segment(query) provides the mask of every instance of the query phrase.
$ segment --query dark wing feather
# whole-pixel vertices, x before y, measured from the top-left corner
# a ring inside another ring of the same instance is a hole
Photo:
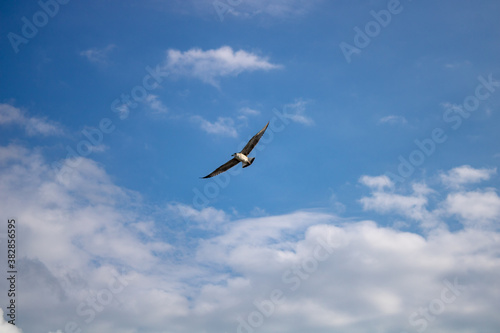
[[[221,166],[208,175],[201,178],[210,178],[226,171],[239,163],[240,162],[236,159],[234,158],[232,159]]]
[[[259,141],[263,135],[267,128],[269,124],[269,121],[264,128],[251,138],[244,148],[242,149],[241,153],[245,155],[247,155],[252,151]]]

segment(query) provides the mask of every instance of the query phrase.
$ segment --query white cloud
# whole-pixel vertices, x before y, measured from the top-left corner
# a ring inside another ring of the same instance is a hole
[[[425,197],[412,195],[406,196],[398,194],[382,192],[376,192],[371,197],[367,197],[360,199],[364,209],[367,210],[373,210],[382,213],[396,212],[402,215],[410,217],[417,220],[421,220],[424,216],[425,206],[427,204],[427,200]]]
[[[166,113],[168,112],[168,108],[162,103],[158,96],[153,94],[149,94],[146,98],[144,102],[148,108],[156,113]]]
[[[329,189],[331,193],[329,198],[329,202],[334,211],[339,214],[344,213],[346,209],[346,206],[338,200],[337,196],[333,190],[331,189]]]
[[[10,163],[14,161],[17,162],[21,162],[29,153],[28,149],[25,148],[21,146],[10,145],[8,146],[0,146],[0,165]]]
[[[464,165],[452,169],[446,173],[442,173],[440,176],[441,181],[447,186],[454,189],[460,188],[464,185],[473,183],[477,183],[486,180],[490,179],[491,176],[496,174],[497,170],[496,168],[486,169],[488,168],[476,169],[468,165]]]
[[[240,113],[245,116],[255,116],[260,115],[260,111],[253,109],[252,109],[248,107],[244,107],[240,109],[239,112]]]
[[[260,115],[260,111],[252,109],[248,107],[243,107],[238,110],[238,114],[236,119],[239,120],[241,126],[249,127],[248,126],[248,118]]]
[[[0,104],[0,125],[4,125],[15,124],[23,127],[29,136],[41,135],[46,136],[56,135],[61,135],[64,133],[60,125],[42,118],[26,116],[24,112],[18,108],[8,104]]]
[[[145,108],[152,113],[157,114],[165,114],[169,112],[168,107],[163,104],[158,95],[152,94],[148,94],[144,99],[140,101],[141,105]],[[130,106],[124,103],[114,106],[114,110],[117,111],[120,119],[124,119],[128,118],[130,113],[131,109],[137,107],[137,104]]]
[[[490,179],[491,175],[496,174],[496,169],[475,169],[468,166],[460,166],[440,175],[441,181],[448,185],[449,192],[444,200],[429,203],[437,192],[429,187],[424,183],[415,183],[411,184],[412,193],[401,194],[407,191],[403,188],[396,188],[392,182],[385,176],[372,177],[362,176],[359,182],[369,187],[373,190],[370,195],[364,197],[359,200],[365,210],[371,210],[383,214],[396,214],[417,221],[422,228],[434,228],[445,225],[445,218],[452,216],[458,217],[458,221],[467,228],[482,228],[486,227],[497,229],[500,216],[500,198],[494,189],[488,188],[484,190],[464,191],[462,185],[470,183],[475,183]],[[398,225],[406,225],[405,221],[397,221]],[[434,206],[434,209],[429,209],[429,206]]]
[[[315,0],[310,1],[304,0],[275,0],[271,1],[259,0],[252,0],[247,2],[248,10],[256,14],[261,12],[276,17],[292,17],[304,15],[308,12],[321,1]]]
[[[365,175],[361,177],[360,176],[359,182],[368,187],[378,189],[376,190],[381,190],[385,187],[387,187],[391,188],[395,185],[393,183],[388,176],[382,175],[384,176],[376,176],[374,177]]]
[[[394,115],[390,115],[388,116],[382,117],[379,121],[380,124],[388,123],[391,124],[406,124],[407,122],[406,118],[402,116]]]
[[[0,104],[0,124],[18,123],[22,123],[26,121],[24,116],[21,110],[12,106],[8,104]]]
[[[444,64],[444,67],[451,70],[457,69],[466,66],[470,66],[471,64],[471,62],[467,60],[463,61],[458,61],[447,63]]]
[[[125,280],[143,270],[160,269],[162,261],[157,257],[170,253],[171,245],[145,233],[138,237],[134,221],[138,218],[137,212],[125,207],[134,206],[141,199],[134,193],[120,188],[111,183],[110,179],[101,167],[91,160],[82,158],[76,164],[74,160],[65,160],[65,167],[58,172],[50,168],[38,151],[11,145],[0,149],[0,156],[6,157],[0,169],[0,211],[18,221],[18,232],[24,236],[23,254],[18,260],[20,274],[18,285],[23,285],[22,293],[26,303],[19,305],[18,313],[31,313],[31,326],[27,326],[26,331],[54,331],[64,328],[67,322],[76,321],[82,327],[94,327],[93,332],[99,323],[85,323],[86,315],[78,315],[77,308],[91,296],[99,297],[101,290],[117,290],[116,276]],[[162,284],[154,295],[149,295],[150,299],[163,298],[168,305],[168,284]],[[126,297],[124,293],[117,294],[113,292],[114,302],[105,305],[111,309],[119,310],[120,304],[115,301],[122,297]],[[4,290],[6,282],[1,280],[0,289]],[[134,301],[129,303],[132,308],[138,303]],[[150,306],[144,302],[141,306]]]
[[[233,137],[237,137],[238,135],[236,131],[234,121],[232,118],[224,117],[218,117],[215,122],[211,122],[207,120],[200,116],[192,116],[191,119],[192,120],[200,125],[201,129],[210,134]]]
[[[111,44],[103,48],[91,48],[87,50],[80,52],[80,55],[84,57],[89,61],[93,63],[103,64],[107,64],[108,62],[108,54],[117,46],[113,44]]]
[[[206,260],[219,263],[226,263],[237,266],[246,265],[252,262],[257,265],[259,258],[247,258],[241,262],[237,262],[243,258],[233,257],[235,247],[246,251],[255,246],[261,246],[274,243],[276,248],[289,250],[292,243],[286,242],[287,236],[297,230],[304,230],[310,225],[321,223],[327,223],[334,218],[327,214],[303,212],[297,212],[279,216],[268,216],[241,220],[237,223],[228,227],[224,234],[202,242],[201,248],[198,252],[198,258],[202,260]],[[263,267],[267,266],[263,263]]]
[[[99,153],[102,152],[106,151],[109,147],[105,145],[101,144],[99,145],[93,145],[89,148],[92,153],[95,152]]]
[[[284,105],[283,109],[283,113],[285,117],[293,121],[293,122],[300,123],[306,125],[311,125],[315,122],[309,117],[305,115],[306,108],[307,102],[301,99],[297,99],[295,102]]]
[[[155,228],[154,221],[150,221],[146,222],[145,221],[142,221],[132,224],[132,227],[149,237],[153,237],[155,230]]]
[[[210,297],[206,299],[205,313],[219,315],[218,307],[229,313],[235,308],[241,309],[238,314],[245,319],[258,308],[253,304],[269,299],[272,289],[283,291],[286,303],[274,306],[273,315],[265,319],[261,329],[297,332],[341,329],[345,332],[356,332],[368,327],[383,327],[387,331],[394,324],[401,331],[419,328],[408,325],[408,316],[426,306],[434,299],[439,298],[444,287],[443,279],[461,284],[473,289],[481,285],[472,281],[479,277],[472,278],[462,264],[463,260],[469,260],[476,256],[475,251],[482,247],[474,238],[479,237],[489,245],[493,244],[486,234],[469,232],[453,234],[448,232],[438,233],[427,239],[415,234],[402,232],[380,227],[369,221],[334,226],[330,224],[336,218],[312,214],[297,213],[281,216],[237,222],[223,236],[212,239],[202,246],[198,252],[201,260],[206,263],[213,262],[226,265],[243,277],[237,285],[217,288],[206,286],[203,290],[211,289]],[[447,305],[447,318],[439,318],[446,332],[452,332],[454,320],[469,311],[479,314],[482,310],[475,295],[460,289],[461,293],[454,303]],[[478,269],[494,280],[493,272],[500,272],[500,267],[489,268],[495,261],[493,252],[482,252]],[[303,239],[295,240],[288,238],[286,230],[298,222],[300,228],[306,227]],[[328,240],[331,253],[319,244],[318,239]],[[482,295],[481,300],[496,304],[497,299]],[[490,325],[494,325],[494,310],[488,316]],[[327,256],[323,261],[315,259],[315,253]],[[467,259],[457,257],[456,251],[462,251]],[[235,332],[238,323],[228,329]],[[247,300],[239,304],[235,298]]]
[[[242,319],[247,324],[262,311],[271,311],[254,330],[292,333],[339,331],[351,333],[368,331],[374,327],[383,332],[420,331],[424,322],[430,331],[457,332],[456,322],[460,322],[460,330],[492,332],[500,325],[498,289],[500,234],[494,230],[464,229],[452,232],[442,228],[426,230],[425,235],[395,230],[370,221],[345,220],[317,210],[292,212],[281,215],[238,219],[222,210],[211,207],[199,210],[181,203],[166,203],[165,215],[151,213],[151,207],[135,193],[115,185],[100,164],[82,158],[70,174],[62,175],[55,173],[37,150],[12,145],[0,148],[0,211],[17,219],[22,255],[19,259],[19,285],[24,300],[19,305],[24,331],[63,332],[67,324],[73,322],[84,332],[109,332],[162,331],[166,327],[177,332],[237,332]],[[397,190],[382,177],[362,177],[384,208],[380,211],[424,210],[433,193],[425,184],[414,184],[408,195],[387,192]],[[493,189],[462,198],[473,204],[474,213],[455,212],[461,218],[487,217],[497,224],[500,217],[490,207],[498,205],[499,199]],[[180,216],[194,225],[217,224],[218,228],[207,230],[185,230],[172,215]],[[281,303],[268,306],[274,290],[281,292]],[[435,319],[426,321],[421,309],[427,310]],[[0,290],[5,290],[7,279],[0,279]],[[436,313],[435,306],[442,304],[444,308]],[[450,291],[449,283],[458,285]],[[438,302],[445,294],[447,301]],[[67,160],[68,167],[75,161]]]
[[[272,19],[290,19],[299,17],[305,15],[315,8],[323,0],[274,0],[270,1],[260,0],[247,0],[226,2],[221,0],[208,2],[203,0],[186,1],[182,4],[185,8],[187,3],[199,13],[216,17],[223,20],[227,17],[231,16],[240,19],[248,19],[261,16],[268,17]],[[185,9],[184,12],[192,12],[192,9]],[[218,3],[219,9],[215,8]]]
[[[458,215],[461,219],[465,220],[465,224],[469,226],[489,226],[491,223],[500,219],[500,198],[494,190],[487,190],[485,191],[476,191],[452,193],[448,195],[445,202],[445,206],[448,213]]]
[[[426,185],[420,184],[413,184],[412,188],[413,193],[409,195],[404,195],[396,193],[391,189],[392,182],[384,176],[376,177],[371,177],[363,176],[360,181],[372,189],[371,196],[364,197],[359,200],[362,205],[364,210],[372,210],[382,214],[393,213],[401,215],[426,224],[433,222],[429,213],[426,207],[428,203],[427,194],[432,191]],[[388,186],[390,191],[385,191]]]
[[[4,320],[4,316],[2,308],[0,308],[0,332],[5,333],[22,333],[22,330],[20,329],[16,326],[9,323],[8,322],[7,320]],[[7,319],[10,320],[10,318]]]
[[[47,264],[67,261],[67,269],[82,268],[89,256],[105,254],[106,257],[118,262],[135,267],[144,267],[154,262],[154,258],[148,253],[148,243],[143,244],[135,239],[123,222],[134,217],[125,215],[114,210],[115,205],[125,204],[134,197],[133,193],[124,190],[112,184],[105,172],[92,160],[81,158],[78,162],[66,160],[63,168],[57,173],[46,164],[38,153],[13,145],[1,148],[0,155],[12,157],[8,164],[2,171],[2,189],[11,189],[17,187],[18,196],[12,196],[2,193],[2,211],[8,211],[24,221],[22,225],[33,232],[32,238],[26,235],[30,241],[26,248],[28,252],[36,253],[37,257]],[[51,247],[43,247],[44,242],[49,242]],[[76,249],[73,242],[79,244]],[[30,209],[22,208],[29,205]]]
[[[190,206],[184,204],[178,203],[172,203],[167,205],[167,209],[172,212],[184,219],[187,220],[196,222],[198,227],[205,229],[212,229],[217,227],[230,220],[223,210],[218,210],[212,207],[207,207],[200,210],[197,210]]]
[[[122,120],[128,118],[128,117],[130,113],[130,109],[128,105],[126,104],[120,104],[120,105],[115,107],[115,110],[118,111],[119,118]]]
[[[463,112],[463,106],[458,104],[454,104],[449,102],[444,102],[440,104],[445,110],[449,110],[457,112]]]
[[[204,51],[196,48],[184,52],[177,50],[171,49],[167,51],[167,59],[164,67],[170,73],[179,76],[185,76],[199,79],[204,82],[217,86],[220,78],[228,76],[236,76],[243,72],[248,71],[262,70],[266,71],[279,68],[282,66],[270,63],[267,59],[243,50],[234,51],[230,46],[224,46],[217,49],[213,49]]]

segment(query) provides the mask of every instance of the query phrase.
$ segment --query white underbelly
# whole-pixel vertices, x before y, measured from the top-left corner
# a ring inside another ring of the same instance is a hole
[[[245,155],[241,153],[237,153],[235,156],[236,159],[241,162],[248,163],[249,163],[248,157]]]

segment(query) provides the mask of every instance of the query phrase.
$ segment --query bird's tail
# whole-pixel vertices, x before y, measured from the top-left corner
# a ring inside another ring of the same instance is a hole
[[[255,158],[256,157],[251,157],[250,159],[249,157],[249,162],[247,163],[242,163],[242,167],[244,168],[247,167],[252,164]]]

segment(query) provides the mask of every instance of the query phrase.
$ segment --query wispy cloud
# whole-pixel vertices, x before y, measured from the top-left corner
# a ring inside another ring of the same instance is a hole
[[[248,13],[258,14],[259,13],[264,13],[273,17],[288,18],[305,15],[307,13],[320,3],[323,0],[275,0],[271,1],[261,0],[251,0],[249,1],[245,1],[241,9],[244,10],[246,5],[246,9]]]
[[[237,120],[238,120],[242,123],[244,123],[244,126],[248,126],[248,118],[260,115],[261,112],[257,110],[252,109],[249,107],[243,107],[238,110]]]
[[[444,64],[444,67],[451,70],[457,69],[466,66],[470,66],[471,64],[471,62],[467,60],[463,61],[461,61],[449,62]]]
[[[386,124],[384,123],[393,124],[406,124],[407,122],[406,118],[402,116],[394,115],[389,115],[379,119],[378,123],[381,124]]]
[[[102,64],[108,64],[108,54],[117,46],[113,44],[109,44],[109,45],[103,48],[91,48],[80,52],[80,55],[84,57],[89,61],[93,63]]]
[[[124,119],[128,118],[128,117],[130,113],[130,108],[127,104],[123,103],[115,107],[115,110],[118,111],[119,118],[123,120]]]
[[[329,202],[334,211],[339,214],[344,213],[346,209],[346,206],[338,200],[337,196],[333,190],[334,189],[329,189],[330,193]]]
[[[211,122],[202,117],[198,115],[196,116],[192,116],[191,120],[200,125],[201,129],[210,134],[233,137],[237,137],[238,135],[235,128],[234,119],[227,117],[218,117],[215,122]]]
[[[54,122],[47,120],[43,118],[33,117],[29,117],[20,109],[8,104],[0,104],[0,125],[5,125],[14,124],[23,127],[29,136],[41,135],[46,136],[54,136],[63,135],[64,133],[62,126]]]
[[[246,116],[256,116],[260,114],[260,111],[253,109],[249,107],[244,107],[240,109],[239,108],[239,113]]]
[[[168,112],[168,108],[164,105],[157,95],[151,94],[150,94],[146,97],[144,102],[149,109],[156,113],[166,113]]]
[[[295,19],[308,13],[324,0],[253,0],[231,1],[230,2],[220,1],[191,0],[182,2],[180,5],[185,8],[184,12],[193,12],[192,8],[199,14],[214,16],[218,10],[224,16],[229,15],[238,19],[250,19],[256,17],[267,17],[273,19]],[[186,9],[189,6],[191,10]]]
[[[298,98],[295,102],[284,105],[283,110],[283,114],[289,119],[294,122],[299,123],[306,125],[313,125],[314,121],[310,117],[306,116],[306,106],[308,102]]]
[[[378,190],[382,190],[385,187],[391,188],[394,187],[394,183],[391,181],[389,177],[384,175],[382,176],[373,176],[375,177],[365,175],[361,177],[360,176],[359,182],[362,184],[371,188],[374,188]]]
[[[180,203],[171,203],[167,205],[167,209],[171,212],[185,220],[196,222],[196,227],[203,229],[214,229],[221,225],[225,222],[229,222],[229,217],[224,211],[216,209],[212,207],[207,207],[200,210],[194,209],[193,207]]]
[[[183,76],[196,78],[211,85],[218,86],[220,78],[230,76],[234,77],[245,71],[254,71],[259,70],[268,71],[282,66],[270,63],[267,58],[261,57],[256,54],[242,50],[234,51],[230,46],[224,46],[217,49],[213,49],[204,51],[200,49],[196,48],[184,52],[177,50],[171,49],[167,51],[167,56],[165,65],[165,69],[171,73],[178,76]]]
[[[448,102],[444,102],[440,104],[445,110],[457,111],[461,111],[463,110],[463,106],[461,105],[455,104]]]

